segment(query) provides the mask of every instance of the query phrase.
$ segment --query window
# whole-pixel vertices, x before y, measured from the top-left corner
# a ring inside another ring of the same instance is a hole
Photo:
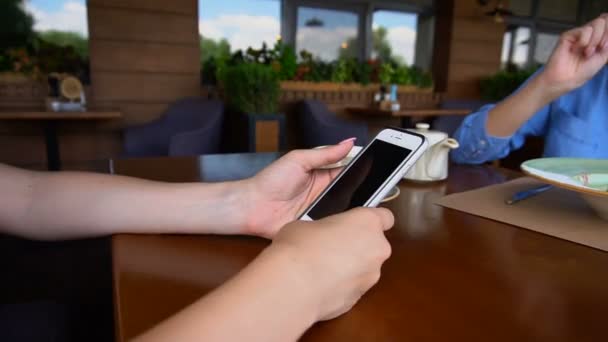
[[[401,64],[412,65],[414,61],[416,47],[417,29],[417,15],[412,13],[388,11],[379,10],[375,12],[373,16],[373,29],[371,58],[387,61],[391,60]]]
[[[503,66],[513,65],[522,68],[526,68],[528,61],[530,39],[530,28],[526,27],[515,27],[506,32],[503,41],[502,60]]]
[[[544,64],[547,62],[559,40],[559,34],[553,33],[549,33],[539,32],[537,35],[536,44],[534,54],[534,62],[540,64]]]
[[[314,56],[323,60],[328,61],[334,60],[340,57],[357,57],[360,55],[359,30],[359,19],[357,14],[349,12],[330,9],[315,8],[307,7],[298,7],[297,16],[296,51],[306,50]]]
[[[257,49],[261,48],[264,43],[271,48],[280,36],[280,0],[199,0],[199,30],[201,42],[201,59],[203,63],[211,57],[226,56],[238,50],[245,50],[250,47]]]
[[[4,36],[0,53],[0,71],[6,70],[28,74],[59,72],[69,73],[80,77],[83,81],[88,82],[88,35],[87,12],[85,0],[64,0],[56,1],[34,0],[4,0],[0,12],[10,13],[10,20],[2,19],[2,30],[9,35]]]

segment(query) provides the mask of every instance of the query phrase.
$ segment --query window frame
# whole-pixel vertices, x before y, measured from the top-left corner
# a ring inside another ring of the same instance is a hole
[[[505,33],[509,31],[514,31],[515,27],[521,26],[530,28],[530,41],[527,59],[524,68],[532,67],[534,62],[534,53],[536,49],[538,33],[549,33],[560,34],[568,30],[572,29],[585,23],[584,15],[591,0],[578,0],[577,12],[575,22],[571,22],[548,19],[540,16],[539,11],[541,0],[531,0],[531,11],[529,16],[510,16],[506,18],[506,28]],[[513,55],[511,50],[509,56]],[[513,47],[512,42],[510,49]],[[510,58],[507,63],[511,62]]]
[[[359,19],[358,35],[359,51],[358,56],[360,60],[365,60],[371,58],[372,51],[373,27],[373,16],[375,11],[391,11],[417,14],[418,16],[427,15],[434,13],[435,1],[431,1],[431,5],[427,6],[410,3],[399,3],[392,1],[385,0],[371,1],[358,1],[354,0],[328,4],[329,3],[319,0],[281,0],[281,36],[284,42],[296,47],[297,26],[298,20],[297,14],[299,7],[308,7],[332,10],[345,11],[357,14]]]

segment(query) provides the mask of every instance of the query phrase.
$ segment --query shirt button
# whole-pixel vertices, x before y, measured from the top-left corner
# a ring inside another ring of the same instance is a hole
[[[486,141],[484,140],[480,140],[479,144],[483,147],[484,146],[486,146]]]

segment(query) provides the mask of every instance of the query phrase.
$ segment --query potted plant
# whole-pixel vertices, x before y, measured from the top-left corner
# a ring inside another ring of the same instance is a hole
[[[226,66],[218,73],[222,89],[229,108],[242,118],[241,123],[245,122],[247,139],[246,143],[248,151],[265,152],[282,150],[285,146],[285,116],[277,112],[278,102],[280,93],[279,76],[272,66],[258,63],[245,62]]]

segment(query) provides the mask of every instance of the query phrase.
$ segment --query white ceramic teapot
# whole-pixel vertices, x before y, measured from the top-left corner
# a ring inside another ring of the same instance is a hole
[[[424,135],[428,141],[429,145],[428,149],[423,155],[408,172],[404,177],[405,179],[423,182],[438,181],[446,179],[448,175],[449,151],[459,147],[459,142],[452,138],[449,138],[447,133],[429,130],[429,124],[425,123],[417,123],[415,129],[411,129],[411,131]]]

